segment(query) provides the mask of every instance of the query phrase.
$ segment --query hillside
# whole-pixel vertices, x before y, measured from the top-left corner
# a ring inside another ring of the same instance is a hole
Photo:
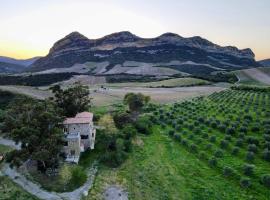
[[[252,85],[269,86],[270,84],[270,68],[266,67],[259,67],[261,68],[256,68],[241,70],[235,72],[239,80],[238,82],[239,84]]]
[[[67,68],[74,68],[75,72],[81,71],[99,75],[126,74],[144,75],[167,76],[178,74],[210,74],[216,71],[233,70],[261,66],[254,59],[254,54],[251,49],[246,49],[240,50],[235,47],[229,46],[223,47],[197,36],[195,37],[185,38],[173,33],[167,33],[155,38],[142,38],[126,31],[116,33],[97,39],[89,39],[78,32],[74,32],[56,42],[50,50],[48,55],[39,59],[30,66],[29,71],[34,72],[46,71],[44,73],[54,73],[67,71]]]
[[[41,57],[36,57],[28,59],[21,59],[21,60],[8,57],[0,56],[0,73],[16,73],[24,71],[27,67],[34,63],[34,62],[40,58]]]
[[[11,73],[20,72],[24,70],[25,68],[24,66],[16,64],[9,63],[3,62],[0,61],[0,73]]]
[[[259,63],[265,67],[270,67],[270,59],[267,59],[259,61]]]

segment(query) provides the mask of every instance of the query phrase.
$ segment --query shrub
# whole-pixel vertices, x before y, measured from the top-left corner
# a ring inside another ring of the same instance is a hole
[[[240,179],[240,184],[243,188],[247,188],[251,186],[251,182],[249,178],[244,178],[246,177]]]
[[[264,139],[269,142],[270,142],[270,134],[264,134]]]
[[[255,153],[257,153],[258,149],[256,145],[254,144],[249,144],[248,147],[248,151]]]
[[[206,139],[210,136],[206,133],[204,133],[202,136],[202,138]]]
[[[235,133],[235,128],[231,127],[230,127],[226,129],[226,133],[230,135],[236,134]]]
[[[221,140],[220,145],[221,148],[223,149],[227,149],[228,147],[228,141],[224,140]]]
[[[207,144],[206,146],[206,150],[211,150],[213,146],[212,144]]]
[[[74,166],[76,167],[72,168],[70,183],[73,187],[77,187],[82,185],[86,182],[87,178],[87,175],[83,168],[79,166]]]
[[[182,139],[180,134],[174,134],[174,136],[175,140],[181,142],[181,138]]]
[[[266,149],[270,150],[270,142],[265,142],[264,147]]]
[[[145,116],[144,117],[140,117],[135,124],[135,127],[138,131],[139,132],[143,134],[148,135],[152,133],[152,124],[149,118],[150,117]]]
[[[212,135],[214,136],[211,136],[209,140],[211,141],[209,142],[215,143],[216,141],[216,136]]]
[[[255,157],[254,158],[254,153],[249,151],[248,151],[246,155],[246,159],[247,161],[252,162],[253,161]]]
[[[243,173],[248,176],[252,176],[254,173],[254,167],[255,169],[254,165],[246,164],[243,166]]]
[[[248,144],[256,144],[258,147],[259,143],[259,140],[256,138],[252,136],[249,136],[249,138],[248,136],[246,140]]]
[[[211,157],[208,162],[211,167],[216,167],[217,165],[217,159],[215,157]]]
[[[199,153],[199,158],[204,160],[205,158],[206,160],[206,153],[203,151]]]
[[[234,174],[234,170],[231,168],[227,166],[226,165],[223,169],[223,175],[227,177],[232,176]]]
[[[219,158],[223,157],[223,151],[219,149],[215,151],[214,156]]]
[[[265,186],[269,188],[270,188],[270,174],[264,174],[266,175],[262,175],[261,179],[261,183]]]
[[[227,137],[226,135],[224,139],[228,141],[231,141],[232,137],[229,135],[227,135]]]
[[[241,132],[243,133],[239,133],[239,138],[244,139],[245,137],[245,133]]]
[[[199,138],[195,140],[196,144],[201,144],[203,140],[200,138]]]
[[[269,149],[265,149],[263,152],[263,159],[269,162],[270,162],[270,153]]]
[[[171,130],[168,132],[169,136],[174,136],[175,132],[176,131]]]
[[[191,151],[193,152],[197,152],[197,148],[198,149],[196,145],[195,144],[191,144],[190,147]]]
[[[191,140],[195,137],[194,136],[193,134],[189,134],[188,137],[189,140]]]
[[[181,144],[184,146],[188,146],[188,141],[186,139],[182,139]]]
[[[236,146],[241,147],[242,147],[244,142],[243,139],[238,139],[236,142]]]
[[[238,155],[240,149],[238,148],[240,147],[233,147],[232,151],[232,155]]]

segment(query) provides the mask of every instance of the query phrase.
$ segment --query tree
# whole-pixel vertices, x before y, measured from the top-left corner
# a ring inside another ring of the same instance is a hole
[[[68,117],[72,117],[76,115],[77,113],[82,112],[89,109],[91,102],[90,94],[88,86],[84,86],[77,82],[74,86],[64,90],[58,85],[56,85],[50,88],[54,94],[54,98],[53,99],[57,106],[63,110],[63,115]]]
[[[107,114],[102,117],[100,119],[98,123],[98,124],[101,128],[105,130],[105,132],[110,133],[116,133],[117,129],[116,129],[114,121],[111,115]]]
[[[28,159],[36,160],[38,163],[38,167],[41,171],[45,171],[48,167],[55,168],[58,166],[59,154],[62,148],[63,141],[63,137],[62,130],[60,125],[63,119],[59,114],[59,110],[49,101],[39,101],[35,100],[25,97],[21,97],[20,99],[16,99],[10,106],[7,111],[4,122],[5,131],[9,132],[11,137],[17,142],[21,142],[22,146],[21,150],[20,150],[15,153],[11,154],[11,159],[10,157],[11,164],[17,165],[21,164]]]
[[[145,104],[146,104],[150,101],[150,97],[148,96],[146,96],[140,93],[137,94],[133,93],[127,93],[124,98],[124,104],[128,105],[130,111],[133,112],[137,112],[141,111],[141,110]]]
[[[130,123],[132,123],[132,120],[130,114],[129,114],[126,112],[118,112],[113,115],[113,119],[115,123],[115,126],[120,129],[121,129],[125,126]]]

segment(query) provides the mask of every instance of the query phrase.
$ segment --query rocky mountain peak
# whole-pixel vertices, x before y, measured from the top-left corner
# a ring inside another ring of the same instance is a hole
[[[140,39],[141,38],[137,36],[128,31],[124,31],[120,32],[117,32],[106,36],[100,39],[98,39],[102,44],[107,43],[117,43],[130,42],[134,42]]]
[[[88,47],[90,44],[90,40],[86,37],[80,33],[78,32],[73,32],[56,42],[50,50],[50,54],[57,53],[55,52],[61,51],[67,49],[73,48],[77,48]]]

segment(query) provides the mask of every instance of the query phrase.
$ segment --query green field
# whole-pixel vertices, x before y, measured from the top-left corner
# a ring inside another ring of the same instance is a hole
[[[269,173],[269,166],[270,114],[270,93],[226,90],[222,92],[213,94],[208,98],[200,98],[190,101],[161,107],[155,111],[153,120],[155,124],[153,134],[149,136],[138,136],[133,151],[126,162],[119,168],[113,170],[105,167],[101,167],[93,188],[90,192],[90,196],[94,199],[102,199],[102,194],[107,185],[121,185],[127,189],[130,199],[223,199],[258,199],[263,200],[269,199],[270,190],[260,182],[262,176]],[[246,165],[252,169],[244,169]]]
[[[190,86],[201,85],[205,85],[210,84],[208,81],[200,79],[194,78],[173,78],[175,79],[171,79],[153,82],[135,82],[119,83],[115,83],[105,84],[105,86],[112,87],[152,87],[179,87]]]

